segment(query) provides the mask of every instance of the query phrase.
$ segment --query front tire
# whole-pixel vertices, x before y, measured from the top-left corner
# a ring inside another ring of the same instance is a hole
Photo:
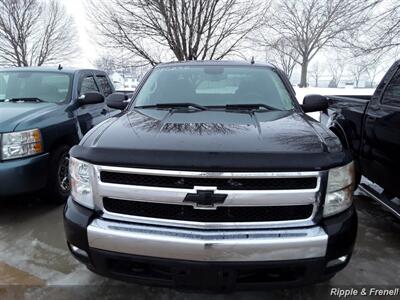
[[[49,175],[47,185],[43,192],[44,199],[49,202],[57,204],[62,204],[66,202],[70,193],[70,187],[68,170],[69,164],[69,154],[70,146],[64,145],[55,149],[51,154],[50,158]]]

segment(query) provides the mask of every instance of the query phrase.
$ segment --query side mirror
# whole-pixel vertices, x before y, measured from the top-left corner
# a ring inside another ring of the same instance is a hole
[[[123,110],[126,108],[130,101],[128,96],[122,93],[113,93],[106,98],[106,102],[107,106],[114,109]]]
[[[80,106],[94,104],[103,103],[104,101],[105,100],[103,95],[97,92],[89,92],[83,95],[82,95],[78,98],[78,102]]]
[[[305,96],[304,100],[302,105],[303,111],[307,113],[312,112],[324,111],[324,110],[328,109],[329,105],[329,101],[328,100],[325,96],[315,94],[313,95],[309,95]]]

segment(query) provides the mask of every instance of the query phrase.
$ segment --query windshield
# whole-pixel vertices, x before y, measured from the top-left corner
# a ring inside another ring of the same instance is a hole
[[[135,100],[135,107],[174,103],[191,103],[205,107],[216,106],[259,104],[281,110],[289,110],[293,109],[293,102],[290,95],[278,74],[272,69],[264,67],[261,68],[252,66],[247,67],[225,66],[173,66],[165,67],[155,69],[147,80],[137,96]]]
[[[71,83],[71,75],[53,72],[41,72],[19,71],[2,71],[0,74],[0,101],[20,100],[24,102],[24,99],[36,99],[47,102],[57,103],[65,101],[69,94]]]

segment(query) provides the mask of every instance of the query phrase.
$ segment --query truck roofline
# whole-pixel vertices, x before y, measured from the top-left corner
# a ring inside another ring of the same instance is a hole
[[[214,60],[189,60],[185,61],[174,61],[163,63],[158,64],[155,68],[169,67],[174,66],[229,66],[244,66],[265,67],[272,68],[276,69],[276,68],[273,64],[267,63],[251,63],[246,61]]]
[[[64,74],[75,74],[78,72],[93,72],[106,73],[103,71],[98,69],[74,68],[65,68],[63,67],[60,71],[57,66],[51,67],[46,67],[48,66],[44,67],[18,67],[0,68],[0,72],[7,72],[5,71],[12,72],[58,72]]]

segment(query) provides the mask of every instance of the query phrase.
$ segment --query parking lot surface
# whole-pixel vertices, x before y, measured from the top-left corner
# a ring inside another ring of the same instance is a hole
[[[359,218],[359,229],[355,251],[348,267],[328,282],[322,284],[295,289],[264,291],[238,292],[227,295],[200,294],[191,292],[181,292],[168,289],[126,284],[93,274],[71,256],[66,246],[63,229],[62,213],[63,207],[46,204],[38,199],[27,198],[13,199],[1,199],[0,204],[0,299],[166,299],[277,299],[328,299],[330,287],[379,286],[398,286],[400,275],[400,223],[366,196],[356,196],[356,202]]]

